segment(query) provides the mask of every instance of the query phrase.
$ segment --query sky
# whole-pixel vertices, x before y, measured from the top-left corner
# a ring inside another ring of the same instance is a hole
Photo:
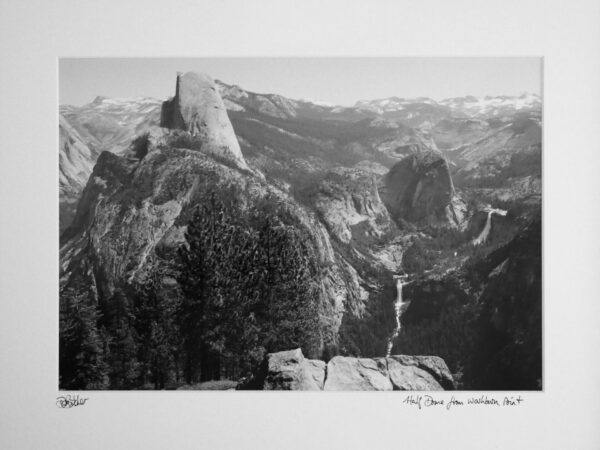
[[[275,93],[294,99],[308,99],[339,105],[350,106],[359,100],[384,98],[394,96],[408,98],[423,96],[438,100],[469,95],[477,96],[520,95],[527,92],[541,95],[542,77],[542,62],[541,58],[505,57],[483,58],[410,58],[62,58],[59,62],[59,104],[81,105],[91,102],[96,96],[115,97],[152,97],[163,100],[174,95],[176,72],[201,71],[228,84],[235,84],[246,90],[261,93]]]

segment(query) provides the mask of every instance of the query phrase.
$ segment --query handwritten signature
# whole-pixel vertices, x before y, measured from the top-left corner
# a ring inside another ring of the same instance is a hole
[[[62,408],[70,408],[84,405],[89,398],[82,398],[78,395],[66,395],[57,397],[56,402],[57,407]]]
[[[433,407],[437,406],[444,407],[448,410],[455,406],[465,406],[465,400],[460,400],[453,396],[449,400],[436,398],[429,395],[408,395],[403,402],[404,404],[417,407],[419,409],[426,407]],[[470,397],[466,398],[466,405],[503,406],[519,406],[525,401],[520,395],[517,397],[510,396],[512,397],[505,396],[501,401],[494,397],[489,397],[486,395],[482,395],[477,397]]]

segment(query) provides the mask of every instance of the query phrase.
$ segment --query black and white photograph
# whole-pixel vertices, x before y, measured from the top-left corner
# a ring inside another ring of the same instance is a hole
[[[372,390],[381,391],[494,390],[526,391],[543,389],[542,350],[542,62],[540,58],[316,58],[60,59],[59,156],[60,247],[59,388],[66,390]]]
[[[597,137],[600,120],[600,1],[476,0],[118,0],[0,0],[0,449],[97,450],[321,450],[493,450],[600,450],[600,309],[598,279],[600,267],[600,154]]]

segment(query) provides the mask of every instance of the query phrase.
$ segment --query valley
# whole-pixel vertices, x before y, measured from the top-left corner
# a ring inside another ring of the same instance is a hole
[[[80,107],[61,105],[59,129],[61,370],[60,389],[145,389],[188,388],[219,379],[241,389],[394,390],[442,389],[533,390],[542,389],[541,274],[542,99],[533,94],[516,97],[455,98],[437,101],[428,98],[363,100],[351,107],[330,106],[250,91],[190,71],[176,76],[173,98],[100,98]],[[81,355],[84,341],[86,362],[74,363],[74,355]]]

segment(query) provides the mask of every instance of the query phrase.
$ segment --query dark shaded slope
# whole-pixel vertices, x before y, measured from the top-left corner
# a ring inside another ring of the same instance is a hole
[[[489,282],[480,298],[481,311],[476,326],[477,340],[470,369],[467,373],[470,385],[476,389],[511,390],[530,390],[541,389],[542,368],[542,282],[541,219],[538,218],[510,243],[509,256],[491,273]]]

